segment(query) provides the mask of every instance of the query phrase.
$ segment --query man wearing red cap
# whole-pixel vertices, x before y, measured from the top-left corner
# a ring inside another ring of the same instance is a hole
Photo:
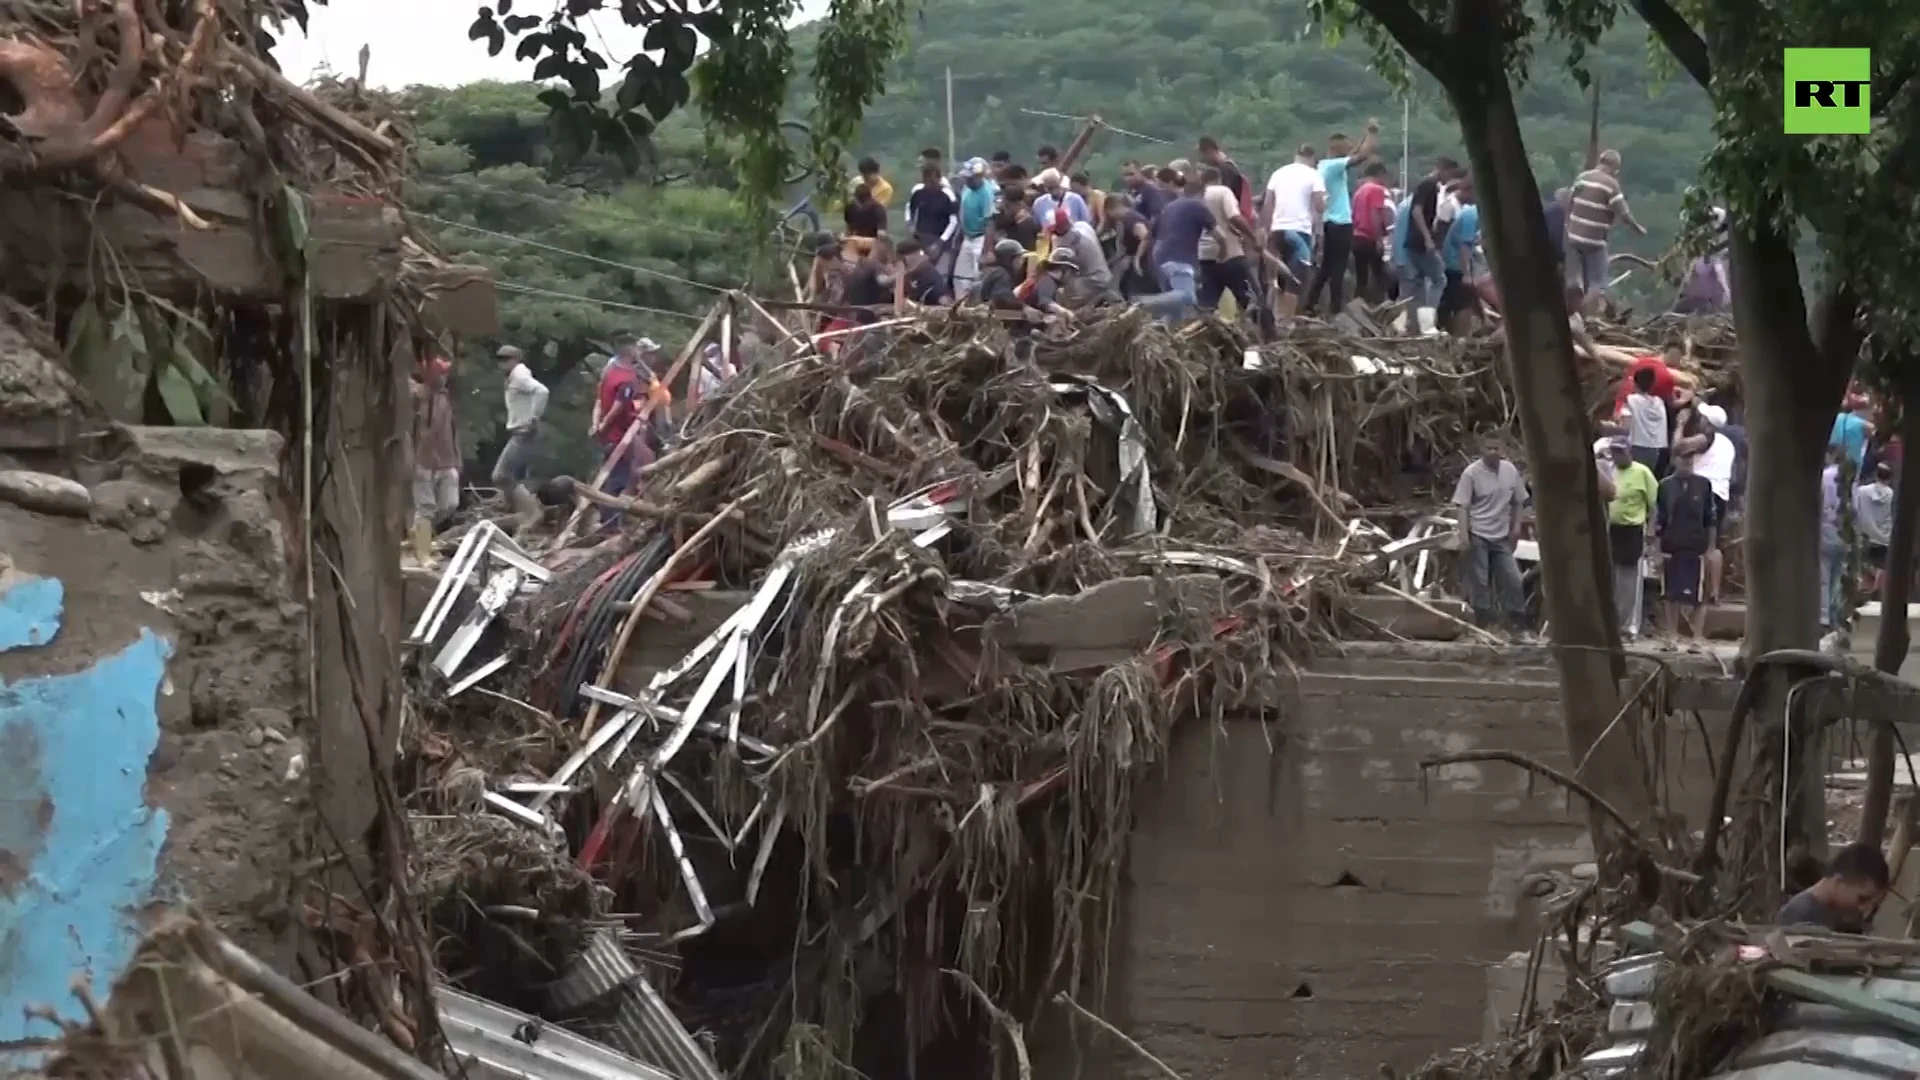
[[[432,560],[432,534],[458,509],[460,490],[460,459],[454,428],[453,410],[447,385],[452,365],[446,358],[430,353],[419,364],[410,389],[413,407],[412,436],[415,457],[413,481],[414,520],[411,537],[416,557],[424,564]]]

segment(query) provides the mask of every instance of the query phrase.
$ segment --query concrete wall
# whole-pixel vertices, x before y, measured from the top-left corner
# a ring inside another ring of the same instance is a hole
[[[26,1005],[48,1006],[69,1018],[86,1019],[69,983],[83,974],[101,1001],[133,952],[151,907],[174,900],[191,901],[245,946],[279,962],[289,927],[285,897],[295,845],[308,831],[303,710],[300,705],[301,609],[288,603],[286,537],[278,518],[280,440],[270,433],[131,428],[131,439],[106,460],[70,459],[60,500],[22,498],[21,457],[0,453],[0,1041],[54,1034],[49,1024],[24,1018]]]
[[[1407,1070],[1441,1049],[1479,1040],[1500,961],[1535,940],[1539,901],[1526,895],[1545,870],[1566,873],[1591,857],[1576,808],[1517,769],[1498,764],[1449,766],[1422,782],[1418,762],[1435,753],[1481,748],[1510,748],[1567,768],[1552,674],[1538,654],[1515,662],[1461,646],[1413,660],[1364,649],[1357,658],[1323,660],[1304,681],[1286,731],[1265,732],[1253,722],[1178,733],[1165,771],[1140,803],[1105,1015],[1190,1080],[1372,1077],[1382,1064]],[[1088,1076],[1157,1076],[1127,1051],[1101,1049],[1088,1059]],[[1708,775],[1697,738],[1671,740],[1675,776]]]

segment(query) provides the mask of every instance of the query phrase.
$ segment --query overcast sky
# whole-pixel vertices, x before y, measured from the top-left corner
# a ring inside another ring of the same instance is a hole
[[[363,44],[371,47],[369,82],[376,87],[394,89],[417,84],[448,86],[488,79],[526,79],[534,63],[514,60],[512,37],[499,56],[489,57],[484,43],[467,40],[467,30],[475,17],[480,0],[331,0],[324,6],[309,4],[311,34],[303,38],[290,23],[285,38],[275,48],[276,59],[294,81],[304,81],[323,66],[349,76],[357,69],[357,55]],[[603,43],[615,68],[638,49],[644,34],[621,23],[615,3],[607,5],[615,11],[596,14],[583,29],[596,49]],[[824,12],[828,0],[802,0],[802,21]]]

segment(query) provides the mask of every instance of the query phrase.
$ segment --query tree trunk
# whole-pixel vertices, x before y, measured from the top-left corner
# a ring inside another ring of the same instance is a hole
[[[1881,619],[1875,647],[1875,664],[1881,671],[1898,674],[1910,645],[1907,618],[1917,527],[1920,527],[1920,467],[1906,468],[1903,461],[1895,498],[1895,517],[1885,562],[1886,570],[1880,595]],[[1867,783],[1859,841],[1879,846],[1884,836],[1895,775],[1895,731],[1886,725],[1874,725],[1867,774]],[[1920,444],[1920,380],[1909,380],[1901,387],[1901,434],[1903,447]]]
[[[1767,224],[1740,223],[1731,236],[1733,306],[1739,341],[1750,459],[1746,526],[1747,610],[1745,648],[1749,660],[1780,648],[1815,648],[1818,640],[1820,477],[1831,426],[1858,348],[1849,296],[1830,296],[1814,314],[1822,340],[1816,341],[1810,326],[1790,238]],[[1793,752],[1802,766],[1790,799],[1787,841],[1817,855],[1825,851],[1823,756],[1817,741]],[[1771,675],[1755,708],[1758,723],[1780,723],[1785,714],[1785,678]]]
[[[1530,467],[1543,571],[1544,605],[1558,669],[1569,753],[1575,762],[1585,761],[1584,779],[1631,818],[1644,821],[1652,804],[1634,755],[1629,725],[1611,724],[1620,703],[1618,621],[1611,598],[1610,565],[1586,408],[1539,194],[1518,123],[1509,84],[1491,48],[1483,55],[1457,55],[1446,86],[1461,122],[1486,235],[1486,246],[1503,301],[1508,362],[1520,405],[1519,414]]]

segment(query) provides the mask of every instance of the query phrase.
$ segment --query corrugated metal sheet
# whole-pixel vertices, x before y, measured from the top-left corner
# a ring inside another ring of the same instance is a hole
[[[451,1045],[465,1063],[468,1080],[676,1080],[672,1076],[601,1045],[549,1024],[543,1024],[526,1015],[451,989],[437,990],[440,1021]]]
[[[1881,1080],[1893,1076],[1920,1076],[1920,1037],[1900,1032],[1853,1009],[1796,1001],[1784,1010],[1779,1029],[1752,1044],[1712,1075],[1727,1080]],[[1664,962],[1656,956],[1638,956],[1616,961],[1604,969],[1603,981],[1612,1006],[1609,1018],[1609,1045],[1582,1058],[1585,1074],[1595,1080],[1621,1080],[1632,1075],[1646,1048],[1646,1037],[1656,1020],[1651,999],[1657,974]],[[1884,971],[1874,978],[1841,980],[1847,987],[1897,1005],[1920,1005],[1920,965]]]
[[[723,1080],[723,1076],[702,1046],[691,1036],[624,950],[615,932],[603,929],[598,933],[580,959],[554,986],[551,993],[557,1009],[572,1010],[617,993],[610,1041],[627,1053],[664,1071],[673,1080]]]

